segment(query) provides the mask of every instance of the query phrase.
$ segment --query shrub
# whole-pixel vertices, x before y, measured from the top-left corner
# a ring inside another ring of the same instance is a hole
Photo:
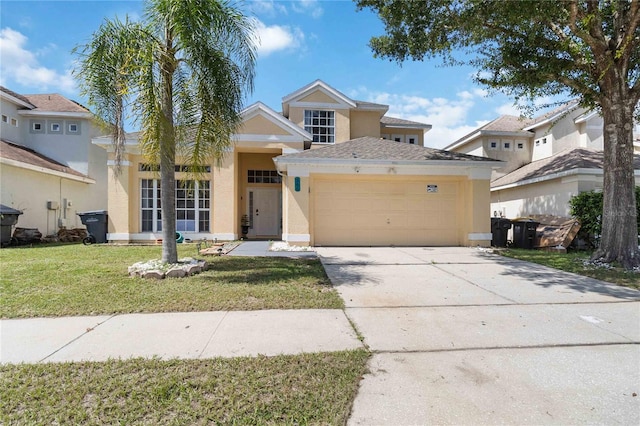
[[[601,231],[601,221],[603,206],[603,196],[602,192],[588,191],[590,192],[583,192],[571,198],[570,202],[570,209],[571,215],[577,218],[581,224],[580,234],[593,244],[592,238],[600,235]],[[638,223],[638,232],[640,235],[640,187],[635,187],[636,197],[636,204]]]

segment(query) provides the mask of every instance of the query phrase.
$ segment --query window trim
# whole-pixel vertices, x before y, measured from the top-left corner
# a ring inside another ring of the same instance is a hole
[[[212,186],[210,180],[176,179],[176,230],[180,232],[189,233],[210,233],[212,222]],[[139,184],[139,208],[140,216],[139,220],[140,232],[145,233],[157,233],[162,232],[161,222],[162,218],[160,180],[153,178],[141,178]],[[187,190],[193,192],[193,198],[178,198],[178,191],[185,190],[185,187],[180,187],[181,182],[193,182],[193,187]],[[151,211],[151,230],[145,228],[143,211]],[[179,211],[194,211],[194,219],[178,219]],[[143,207],[143,199],[147,199],[151,200],[151,207]],[[151,189],[152,198],[144,197],[143,191]],[[184,230],[192,220],[194,225],[194,230]],[[185,207],[178,207],[178,202],[185,200]],[[151,187],[143,187],[145,181],[151,182]],[[201,187],[203,182],[206,183],[206,188]],[[180,220],[184,221],[183,226],[179,225]],[[206,196],[202,196],[202,191],[206,191]],[[190,207],[189,201],[192,201],[193,207]],[[204,203],[208,207],[199,207]]]
[[[319,109],[305,109],[303,115],[303,124],[305,131],[309,132],[313,137],[313,143],[325,145],[335,144],[336,138],[336,117],[335,110]],[[330,120],[333,124],[321,124],[321,120]],[[320,141],[321,137],[326,137],[327,141]],[[326,133],[322,133],[321,129],[326,129]],[[318,124],[313,122],[314,119],[318,120]],[[307,121],[311,119],[311,123]]]

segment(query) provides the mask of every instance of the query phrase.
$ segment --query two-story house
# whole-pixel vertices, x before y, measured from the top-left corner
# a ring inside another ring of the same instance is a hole
[[[107,209],[107,156],[104,150],[92,144],[90,140],[102,132],[93,124],[91,112],[81,105],[58,94],[22,95],[0,86],[1,137],[0,142],[0,203],[23,212],[19,219],[19,226],[38,229],[43,235],[54,234],[61,227],[83,227],[77,212]]]
[[[249,224],[247,238],[282,239],[292,244],[305,245],[488,245],[491,239],[490,224],[487,214],[489,207],[489,180],[492,170],[503,163],[484,158],[424,148],[424,134],[432,126],[386,116],[388,106],[352,99],[322,81],[317,80],[283,97],[281,114],[259,101],[242,111],[243,123],[221,165],[202,164],[197,177],[185,172],[185,165],[178,159],[176,190],[177,228],[187,239],[232,240],[241,237],[243,218]],[[108,136],[94,138],[93,142],[109,151],[109,241],[153,241],[162,238],[158,165],[149,163],[140,153],[136,133],[128,134],[127,151],[120,174],[114,173],[111,143]]]
[[[494,170],[491,182],[491,215],[512,218],[536,215],[570,216],[569,199],[580,192],[603,189],[603,119],[597,112],[584,110],[574,100],[534,119],[525,119],[513,116],[504,115],[466,135],[445,148],[457,152],[489,157],[505,162],[504,167]],[[640,156],[635,159],[636,181],[640,185]]]

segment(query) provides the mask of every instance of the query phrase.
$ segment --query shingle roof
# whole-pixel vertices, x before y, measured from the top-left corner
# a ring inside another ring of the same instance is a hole
[[[5,140],[0,139],[0,157],[44,168],[55,171],[61,172],[80,177],[87,177],[87,176],[67,166],[41,154],[29,148],[24,147]]]
[[[396,126],[405,126],[425,128],[431,128],[431,125],[417,122],[388,116],[383,116],[380,121],[383,125]]]
[[[70,100],[63,96],[58,94],[29,94],[31,95],[23,95],[30,103],[36,107],[35,111],[56,112],[63,112],[86,113],[90,112],[87,108],[74,101]]]
[[[503,115],[465,135],[449,145],[447,147],[452,147],[467,139],[476,133],[484,131],[493,132],[519,132],[525,127],[531,124],[532,120],[520,117],[509,115]]]
[[[357,108],[372,109],[388,110],[388,105],[375,103],[371,102],[356,100],[355,101]]]
[[[430,148],[371,137],[364,137],[319,148],[286,155],[279,157],[289,160],[297,159],[338,160],[370,160],[393,161],[440,161],[444,160],[465,161],[480,161],[493,162],[497,161],[487,158]]]
[[[541,178],[559,173],[577,169],[602,169],[604,160],[604,152],[587,148],[572,148],[560,152],[552,156],[529,163],[517,169],[512,172],[498,178],[490,183],[492,188],[516,183],[528,180]],[[634,157],[634,169],[640,170],[640,154]]]
[[[531,127],[550,119],[556,116],[564,114],[569,112],[580,104],[578,100],[571,100],[546,113],[539,116],[535,117],[531,121],[526,127]]]
[[[33,105],[27,98],[22,95],[15,92],[3,86],[0,86],[0,91],[4,92],[9,95],[14,97],[26,103],[32,105],[35,109],[35,105]]]

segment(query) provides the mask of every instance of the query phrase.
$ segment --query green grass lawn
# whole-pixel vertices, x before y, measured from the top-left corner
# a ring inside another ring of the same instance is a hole
[[[343,302],[332,287],[320,262],[316,260],[269,257],[250,258],[225,256],[207,258],[214,268],[195,276],[180,279],[148,280],[128,276],[127,267],[137,262],[161,258],[161,246],[74,245],[41,245],[30,248],[7,248],[0,250],[0,318],[89,315],[142,312],[170,312],[230,310],[329,308],[343,308]],[[196,257],[196,246],[183,244],[179,246],[179,257]]]
[[[290,356],[197,360],[173,360],[167,361],[138,359],[121,361],[0,366],[0,424],[81,424],[92,425],[113,424],[184,425],[229,424],[251,425],[260,424],[345,424],[362,375],[366,372],[366,364],[369,354],[363,350]]]
[[[585,261],[588,261],[591,253],[583,251],[577,252],[570,252],[565,254],[548,252],[539,250],[513,249],[499,250],[502,255],[551,267],[565,271],[636,289],[640,289],[640,273],[629,271],[619,267],[607,268],[594,266],[589,264],[585,265]]]

